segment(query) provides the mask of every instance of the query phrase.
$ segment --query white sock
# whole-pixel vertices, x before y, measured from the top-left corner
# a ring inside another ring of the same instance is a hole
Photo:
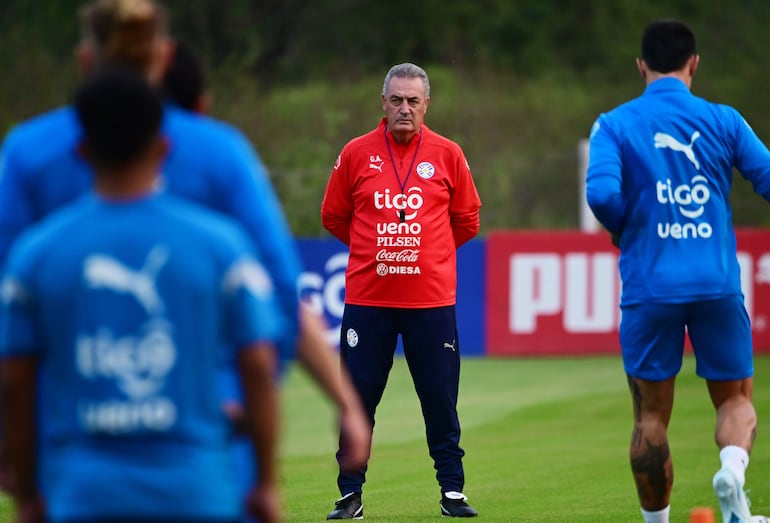
[[[745,474],[749,461],[749,456],[746,450],[741,447],[734,445],[727,445],[719,453],[722,467],[728,467],[735,475],[742,489],[745,484]]]
[[[656,511],[648,511],[642,508],[641,510],[645,523],[669,523],[669,518],[670,506],[668,506],[663,509]]]

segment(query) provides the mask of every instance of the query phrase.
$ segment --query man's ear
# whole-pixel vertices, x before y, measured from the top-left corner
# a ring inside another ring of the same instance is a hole
[[[86,76],[92,73],[94,69],[94,60],[93,51],[89,45],[86,42],[82,41],[77,45],[74,52],[77,65],[79,70],[82,75]]]
[[[207,114],[210,110],[213,103],[213,94],[210,90],[206,90],[201,94],[195,102],[194,111],[200,114]]]
[[[170,143],[167,137],[162,135],[158,135],[153,141],[151,145],[151,153],[156,161],[162,163],[170,150]]]
[[[169,38],[163,38],[154,44],[157,46],[153,61],[148,72],[148,80],[151,84],[159,86],[162,85],[164,77],[173,60],[175,50],[176,46],[174,41]]]
[[[700,58],[698,54],[694,54],[690,59],[688,63],[688,73],[693,77],[698,68],[699,64],[699,60]]]
[[[638,71],[641,77],[645,80],[646,80],[647,74],[647,69],[646,64],[643,59],[639,58],[636,58],[636,63]]]
[[[164,38],[161,44],[163,48],[161,54],[164,71],[168,69],[171,65],[173,61],[176,50],[176,41],[171,38],[166,37],[168,38]]]

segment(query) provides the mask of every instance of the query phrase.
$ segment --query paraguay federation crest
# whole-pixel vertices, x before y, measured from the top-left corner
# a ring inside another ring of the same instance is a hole
[[[349,328],[346,333],[346,337],[348,346],[352,348],[357,346],[359,340],[357,332],[353,329]]]
[[[416,166],[416,171],[419,176],[424,179],[428,179],[432,177],[435,173],[435,169],[433,165],[429,162],[422,162]]]

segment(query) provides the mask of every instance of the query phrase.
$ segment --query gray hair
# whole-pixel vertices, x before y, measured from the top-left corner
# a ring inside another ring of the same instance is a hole
[[[384,96],[393,77],[403,78],[421,78],[425,92],[425,97],[429,99],[430,93],[430,84],[428,76],[424,69],[412,63],[407,62],[401,64],[395,65],[389,70],[385,77],[382,92]]]

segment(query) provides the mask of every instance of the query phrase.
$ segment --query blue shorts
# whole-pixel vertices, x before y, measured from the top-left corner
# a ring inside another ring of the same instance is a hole
[[[660,381],[676,376],[681,369],[686,331],[689,336],[696,359],[696,375],[709,380],[738,380],[753,376],[752,338],[750,321],[741,296],[732,296],[727,298],[683,303],[648,303],[623,306],[619,332],[625,371],[630,376],[653,381]]]

